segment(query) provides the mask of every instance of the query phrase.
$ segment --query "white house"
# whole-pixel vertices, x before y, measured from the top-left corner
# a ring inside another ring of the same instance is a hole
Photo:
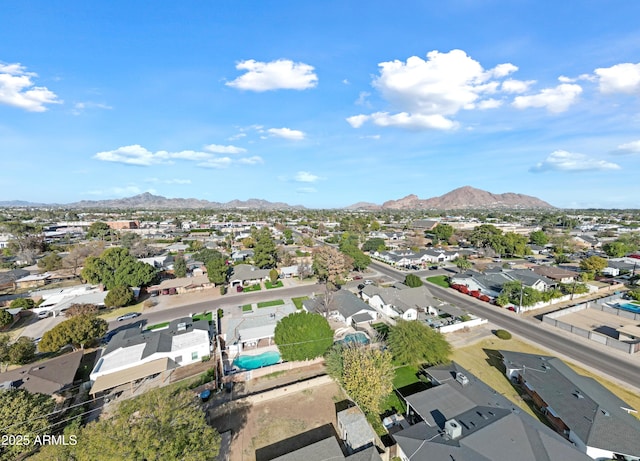
[[[400,317],[405,320],[416,320],[418,317],[418,311],[421,310],[427,311],[429,307],[439,304],[433,297],[429,290],[425,287],[409,288],[399,289],[394,287],[390,288],[382,288],[372,285],[367,285],[361,292],[362,299],[382,314],[392,318]]]
[[[181,318],[172,321],[167,328],[150,331],[142,331],[138,328],[129,328],[119,332],[112,338],[91,372],[90,378],[93,383],[91,394],[105,390],[140,379],[193,363],[200,362],[202,358],[211,354],[211,335],[210,326],[207,320],[194,321],[190,318]]]

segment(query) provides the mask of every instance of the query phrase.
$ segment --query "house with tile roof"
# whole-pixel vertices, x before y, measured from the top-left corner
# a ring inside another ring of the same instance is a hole
[[[459,461],[590,461],[589,457],[579,451],[569,442],[534,418],[516,407],[508,400],[454,362],[448,365],[425,369],[434,386],[404,398],[407,405],[407,420],[411,425],[391,435],[397,443],[397,456],[404,461],[454,460]]]
[[[640,459],[640,420],[631,414],[638,412],[592,378],[580,375],[558,358],[551,356],[544,356],[501,350],[506,376],[521,385],[523,390],[533,401],[554,428],[570,440],[580,450],[592,458],[598,460],[620,459],[635,461]]]

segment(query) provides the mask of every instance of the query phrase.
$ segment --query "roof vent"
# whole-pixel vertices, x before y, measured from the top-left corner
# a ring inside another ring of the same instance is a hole
[[[573,394],[576,398],[580,399],[584,399],[584,397],[581,393],[580,391],[576,390]]]
[[[463,386],[467,385],[469,383],[469,379],[462,373],[458,372],[457,374],[456,372],[456,381],[460,383]]]
[[[462,434],[462,427],[454,418],[445,422],[444,430],[447,436],[451,439],[455,439],[459,438]]]
[[[186,331],[187,327],[187,323],[185,322],[180,322],[182,323],[178,323],[177,327],[177,331]]]
[[[610,413],[605,409],[601,409],[602,414],[605,416],[610,416]]]

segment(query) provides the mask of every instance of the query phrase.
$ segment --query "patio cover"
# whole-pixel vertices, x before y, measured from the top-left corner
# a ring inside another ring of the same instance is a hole
[[[177,367],[173,361],[166,357],[164,358],[155,360],[136,366],[102,376],[98,377],[95,381],[89,393],[94,395],[102,391],[114,388],[120,385],[125,384]]]

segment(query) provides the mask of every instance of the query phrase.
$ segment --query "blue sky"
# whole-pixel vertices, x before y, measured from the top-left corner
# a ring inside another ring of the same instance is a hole
[[[0,200],[18,199],[50,203],[125,197],[147,191],[168,197],[196,198],[218,201],[258,198],[317,208],[346,206],[361,201],[380,203],[412,194],[428,199],[467,184],[496,193],[513,192],[534,195],[558,207],[640,208],[640,1],[404,1],[401,7],[382,1],[158,1],[29,1],[4,3],[0,17],[0,146],[2,165]]]

